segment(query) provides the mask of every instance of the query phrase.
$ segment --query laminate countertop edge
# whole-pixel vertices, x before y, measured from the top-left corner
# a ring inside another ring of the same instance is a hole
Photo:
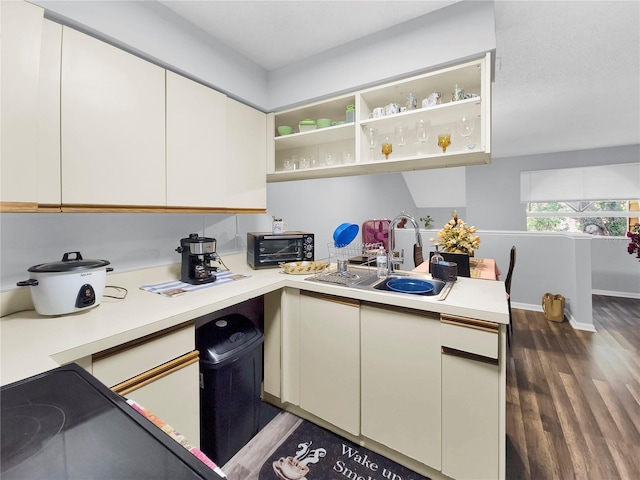
[[[0,318],[0,385],[4,385],[92,355],[99,352],[190,321],[202,316],[285,287],[290,287],[381,304],[468,317],[506,324],[509,318],[503,282],[460,278],[444,302],[423,297],[370,291],[316,282],[306,281],[307,275],[286,275],[279,268],[254,270],[247,265],[245,253],[222,256],[225,263],[233,273],[247,275],[247,278],[174,297],[167,297],[139,289],[141,285],[158,283],[179,278],[179,264],[119,273],[113,272],[107,275],[107,284],[127,288],[127,299],[119,300],[104,297],[98,307],[69,315],[47,317],[39,315],[33,310],[22,311]]]

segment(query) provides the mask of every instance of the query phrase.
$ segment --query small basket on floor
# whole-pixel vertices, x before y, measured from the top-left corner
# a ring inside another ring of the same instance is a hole
[[[545,293],[542,299],[542,305],[545,318],[550,321],[559,322],[564,322],[565,297],[559,294]]]

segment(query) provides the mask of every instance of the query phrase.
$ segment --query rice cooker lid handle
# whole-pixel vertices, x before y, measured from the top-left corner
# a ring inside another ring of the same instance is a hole
[[[45,263],[33,266],[28,269],[29,272],[66,272],[73,271],[88,270],[103,267],[110,264],[110,262],[106,260],[94,259],[83,259],[83,258],[80,252],[65,252],[61,261]]]

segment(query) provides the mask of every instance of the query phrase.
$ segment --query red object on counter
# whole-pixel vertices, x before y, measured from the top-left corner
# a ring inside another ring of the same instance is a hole
[[[387,252],[389,248],[388,242],[389,240],[389,227],[392,220],[386,219],[374,219],[365,221],[362,226],[362,240],[363,244],[371,244],[382,243]]]

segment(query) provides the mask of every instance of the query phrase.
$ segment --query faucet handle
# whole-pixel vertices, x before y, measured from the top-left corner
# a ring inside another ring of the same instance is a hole
[[[394,251],[390,252],[390,258],[392,263],[398,265],[403,264],[404,262],[404,249],[399,250],[401,251]]]

